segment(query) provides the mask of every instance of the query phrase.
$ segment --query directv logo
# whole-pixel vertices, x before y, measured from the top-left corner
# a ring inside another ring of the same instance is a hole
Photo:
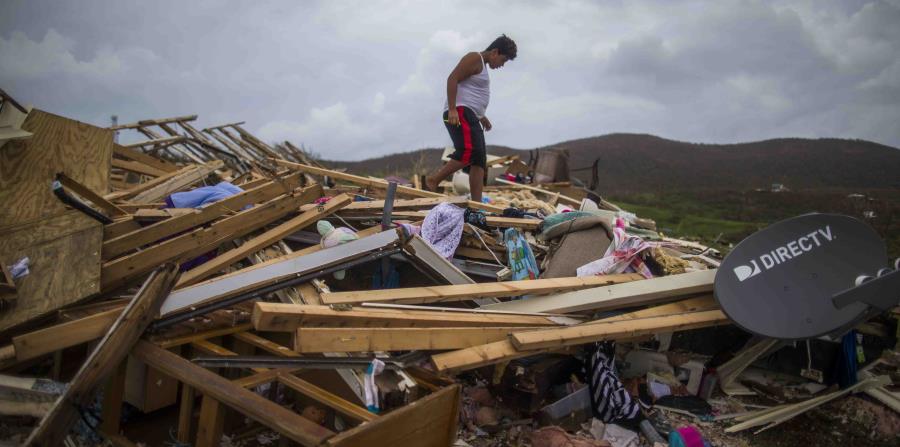
[[[741,265],[733,269],[734,273],[741,282],[775,266],[802,255],[820,246],[825,242],[829,242],[835,239],[830,227],[826,225],[823,229],[819,229],[797,239],[759,256],[759,264],[755,258],[749,261],[749,265]]]

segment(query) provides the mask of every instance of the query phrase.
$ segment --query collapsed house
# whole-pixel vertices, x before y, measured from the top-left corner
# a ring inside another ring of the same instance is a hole
[[[532,168],[514,156],[491,158],[491,172],[509,176],[488,182],[485,204],[469,201],[446,182],[443,193],[424,191],[417,176],[408,185],[329,169],[290,143],[268,145],[237,123],[198,129],[193,116],[148,120],[103,129],[19,104],[5,94],[0,114],[0,250],[1,412],[7,437],[25,445],[150,444],[168,440],[178,445],[264,445],[278,439],[285,445],[648,445],[704,438],[698,421],[721,421],[729,432],[772,427],[848,393],[862,393],[898,412],[896,356],[880,355],[896,338],[886,321],[862,323],[856,331],[883,344],[850,346],[869,357],[840,390],[823,384],[836,381],[812,361],[823,341],[805,345],[710,329],[733,325],[712,294],[720,253],[700,243],[668,237],[656,231],[655,224],[568,182],[519,184]],[[768,381],[779,371],[758,364],[774,352],[810,358],[801,380],[786,391]],[[140,428],[151,414],[175,414],[172,422]],[[137,132],[147,140],[119,145],[114,132]],[[465,209],[478,210],[483,219],[466,220]],[[542,178],[550,181],[559,164],[552,164]],[[740,401],[747,394],[771,400]]]

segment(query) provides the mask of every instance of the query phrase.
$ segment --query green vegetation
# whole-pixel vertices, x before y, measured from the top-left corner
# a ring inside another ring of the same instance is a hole
[[[714,217],[717,213],[715,208],[703,209],[702,204],[683,201],[677,204],[663,203],[658,206],[642,205],[620,201],[611,198],[612,201],[627,211],[633,212],[641,217],[652,219],[657,222],[657,229],[664,234],[675,237],[698,241],[727,252],[730,244],[735,244],[759,229],[763,228],[766,224],[731,220]]]
[[[695,240],[727,252],[730,244],[736,244],[754,232],[776,221],[812,212],[837,213],[856,217],[867,222],[886,240],[889,256],[894,257],[900,256],[900,219],[896,218],[900,212],[900,202],[893,191],[872,192],[863,198],[849,195],[846,191],[805,191],[774,193],[762,191],[705,191],[671,191],[663,193],[637,192],[622,192],[610,195],[608,199],[625,209],[643,217],[655,220],[659,231],[674,237]],[[867,213],[873,213],[874,217],[865,217]]]

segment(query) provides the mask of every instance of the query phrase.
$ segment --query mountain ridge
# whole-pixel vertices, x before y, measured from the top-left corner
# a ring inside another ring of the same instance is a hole
[[[862,139],[818,138],[777,138],[751,142],[722,144],[682,142],[648,134],[614,133],[566,141],[532,149],[522,149],[489,145],[488,153],[499,156],[517,154],[526,162],[535,151],[560,149],[569,151],[569,167],[575,170],[572,175],[587,181],[591,172],[588,168],[599,158],[599,187],[601,191],[724,189],[738,190],[767,188],[773,183],[781,183],[792,189],[824,188],[855,189],[900,189],[900,149]],[[409,176],[416,167],[419,172],[431,171],[439,166],[442,149],[426,148],[358,161],[323,161],[328,165],[361,174]]]

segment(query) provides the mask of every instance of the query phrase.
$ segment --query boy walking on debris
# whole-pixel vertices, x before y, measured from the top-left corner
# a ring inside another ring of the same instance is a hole
[[[464,56],[450,74],[447,80],[447,98],[443,119],[456,149],[446,164],[436,172],[426,178],[426,189],[435,191],[440,182],[458,170],[468,168],[471,200],[481,202],[486,168],[486,154],[484,132],[491,130],[492,124],[485,115],[490,98],[490,79],[488,68],[497,69],[517,56],[517,48],[515,42],[504,34],[497,38],[483,52],[470,52]]]

